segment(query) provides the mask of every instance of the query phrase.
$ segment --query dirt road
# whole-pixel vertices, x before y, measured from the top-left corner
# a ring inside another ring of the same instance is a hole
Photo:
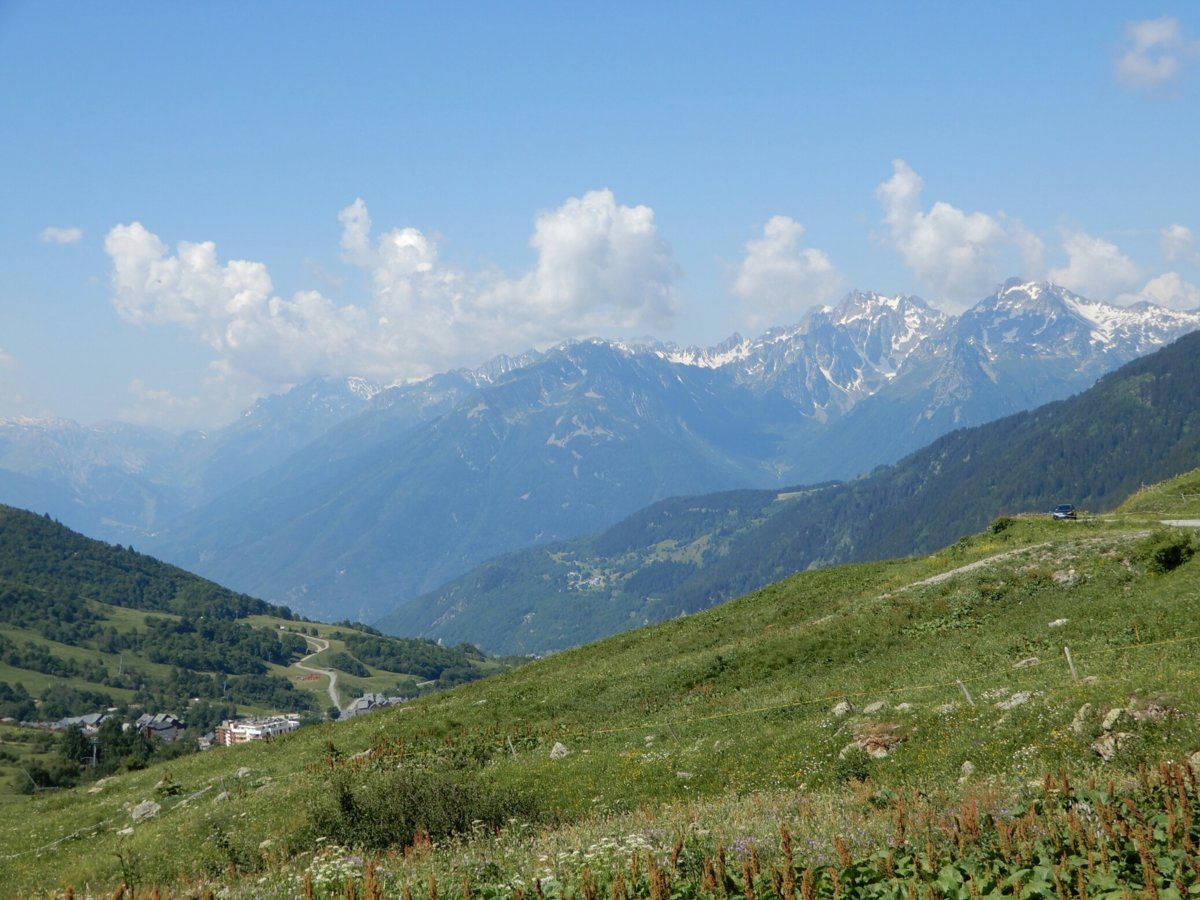
[[[340,712],[342,708],[337,690],[337,682],[338,674],[335,670],[312,667],[304,664],[316,655],[328,649],[330,645],[329,641],[321,638],[302,635],[311,648],[315,646],[315,650],[294,664],[299,669],[312,673],[326,676],[329,680],[328,689],[328,694],[332,705],[336,707]]]

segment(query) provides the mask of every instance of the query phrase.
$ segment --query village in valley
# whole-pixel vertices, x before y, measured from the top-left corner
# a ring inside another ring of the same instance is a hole
[[[314,724],[311,718],[294,712],[265,715],[253,715],[225,719],[212,730],[194,737],[198,749],[203,750],[265,740],[297,730],[306,724]],[[103,724],[112,720],[122,720],[122,710],[116,706],[104,710],[50,721],[20,721],[10,718],[0,720],[0,724],[36,729],[59,734],[76,731],[92,743],[99,741]],[[132,721],[120,721],[121,732],[133,732],[146,738],[172,744],[187,738],[188,722],[170,713],[143,713]],[[384,695],[380,693],[368,693],[342,708],[336,720],[342,721],[407,702],[409,698]]]

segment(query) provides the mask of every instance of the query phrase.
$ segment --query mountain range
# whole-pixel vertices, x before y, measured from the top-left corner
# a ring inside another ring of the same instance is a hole
[[[594,532],[666,497],[850,478],[898,459],[946,433],[1071,395],[1120,365],[1199,327],[1200,315],[1147,305],[1118,307],[1087,300],[1055,285],[1011,281],[958,317],[949,315],[915,297],[852,293],[836,306],[812,311],[800,323],[747,340],[736,335],[713,348],[683,348],[652,342],[578,341],[411,383],[382,387],[357,379],[323,379],[258,402],[236,422],[211,434],[172,435],[146,428],[19,420],[0,423],[0,500],[41,511],[97,537],[132,542],[208,577],[318,617],[371,619],[442,585],[496,554]]]
[[[1110,509],[1144,483],[1160,481],[1200,463],[1200,333],[1194,333],[1155,353],[1129,363],[1078,396],[946,435],[896,464],[851,481],[791,490],[746,490],[662,501],[595,535],[519,551],[491,560],[434,592],[400,606],[380,623],[384,630],[452,641],[473,641],[499,652],[544,652],[583,643],[622,630],[704,609],[805,569],[926,552],[983,528],[997,515],[1049,509],[1063,501],[1094,511]]]

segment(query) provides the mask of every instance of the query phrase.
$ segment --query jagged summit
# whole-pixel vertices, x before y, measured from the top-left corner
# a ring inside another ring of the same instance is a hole
[[[958,317],[910,295],[855,292],[788,325],[748,338],[737,334],[709,348],[680,348],[652,341],[578,340],[382,389],[368,379],[322,378],[257,403],[252,414],[206,436],[0,424],[0,500],[51,513],[93,534],[154,549],[185,566],[316,615],[359,618],[440,584],[494,554],[603,527],[663,497],[750,486],[769,487],[854,477],[909,454],[952,429],[979,424],[1079,392],[1119,365],[1200,327],[1200,312],[1178,312],[1147,304],[1125,308],[1089,300],[1055,285],[1013,279]]]

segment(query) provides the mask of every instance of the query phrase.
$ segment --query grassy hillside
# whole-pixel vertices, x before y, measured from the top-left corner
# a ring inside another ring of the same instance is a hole
[[[1120,506],[1120,511],[1127,514],[1172,517],[1177,519],[1200,518],[1200,470],[1195,470],[1169,480],[1142,487]]]
[[[545,652],[645,623],[694,612],[807,568],[929,551],[983,528],[994,516],[1024,510],[1046,510],[1064,501],[1092,511],[1112,509],[1144,483],[1159,482],[1200,461],[1200,334],[1192,334],[1101,379],[1093,388],[1072,398],[982,426],[953,432],[900,462],[849,483],[781,493],[749,491],[677,499],[654,505],[597,536],[503,556],[398,609],[379,624],[387,631],[476,643],[493,652]]]
[[[1080,801],[1107,817],[1115,794],[1136,790],[1144,812],[1168,802],[1149,778],[1138,787],[1137,768],[1200,748],[1200,678],[1194,665],[1200,609],[1193,533],[1159,527],[1156,514],[1060,523],[1038,518],[1005,519],[930,556],[809,571],[712,610],[616,637],[378,714],[301,731],[268,744],[212,752],[169,764],[171,794],[154,788],[165,776],[161,766],[115,778],[96,793],[65,792],[29,800],[29,812],[0,823],[0,874],[12,891],[111,891],[119,882],[169,885],[192,896],[218,887],[238,897],[345,896],[347,878],[363,896],[427,894],[434,879],[441,897],[536,895],[535,878],[546,896],[611,896],[615,877],[637,896],[722,896],[709,874],[724,867],[723,889],[770,896],[772,878],[818,866],[820,896],[833,896],[832,878],[876,880],[882,896],[906,896],[908,882],[938,884],[939,896],[971,896],[961,879],[1007,864],[1022,883],[1083,874],[1097,896],[1104,878],[1140,892],[1145,866],[1132,846],[1105,858],[1086,865],[1079,845],[1060,863],[1057,848]],[[1172,800],[1162,818],[1160,869],[1181,853],[1178,876],[1186,891],[1195,880],[1177,829],[1181,807]],[[1042,794],[1043,775],[1062,770],[1078,786]],[[130,810],[147,799],[161,804],[156,815],[135,822]],[[1063,651],[1069,645],[1078,672],[1073,679]],[[779,834],[781,821],[791,828],[790,852]],[[890,841],[895,856],[871,858]]]
[[[339,707],[369,691],[410,697],[490,674],[512,663],[486,658],[473,647],[442,648],[430,641],[386,638],[362,626],[332,626],[299,620],[288,610],[224,588],[129,549],[84,538],[48,518],[0,506],[0,718],[44,722],[114,708],[126,722],[142,712],[167,712],[182,718],[189,726],[188,739],[180,745],[195,748],[193,737],[236,713],[298,712],[319,721],[332,705],[328,675],[298,666],[307,656],[310,669],[353,669],[336,680]],[[13,800],[12,789],[69,784],[89,776],[76,752],[56,761],[62,742],[35,740],[8,728],[17,750],[0,760],[0,800]],[[98,769],[114,770],[144,763],[167,749],[146,743],[135,747],[117,743]],[[20,765],[24,758],[35,758],[36,766]]]

